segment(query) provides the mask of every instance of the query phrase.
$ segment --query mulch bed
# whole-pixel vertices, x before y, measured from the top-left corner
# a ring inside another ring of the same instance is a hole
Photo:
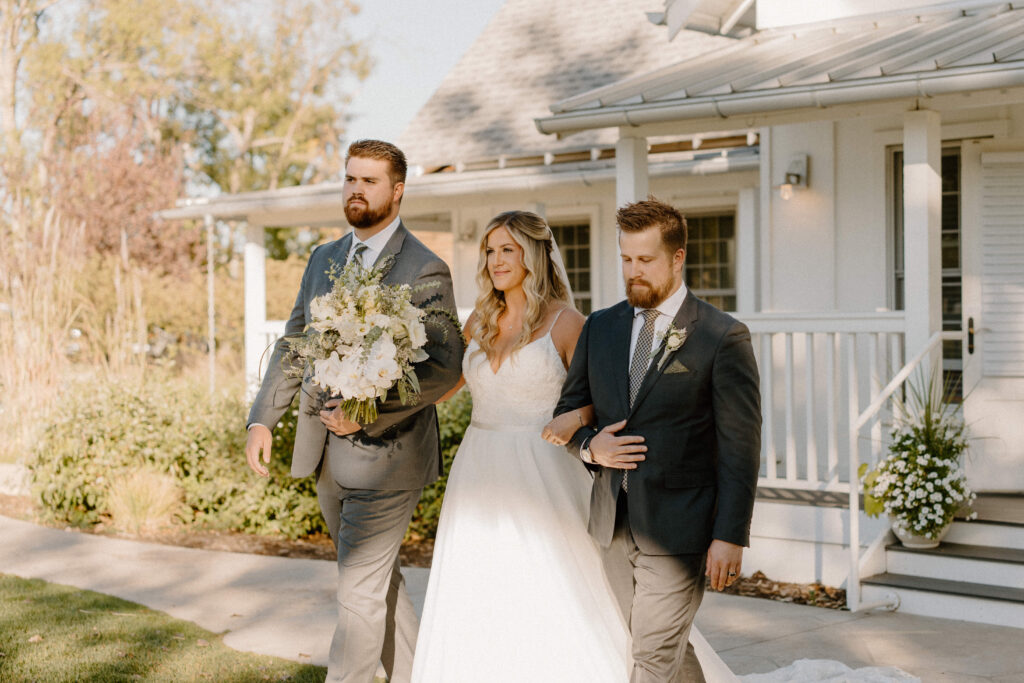
[[[200,549],[268,555],[296,558],[334,560],[337,556],[329,536],[319,535],[299,540],[226,531],[170,529],[159,533],[134,536],[118,532],[100,525],[93,529],[75,529],[84,532]],[[723,592],[727,594],[770,599],[833,609],[845,609],[845,590],[816,583],[802,584],[772,581],[759,571],[750,576],[741,576],[739,580]],[[0,515],[40,523],[32,499],[27,496],[13,496],[0,494]],[[404,543],[400,551],[401,560],[404,566],[430,567],[434,542],[432,538],[420,541]]]

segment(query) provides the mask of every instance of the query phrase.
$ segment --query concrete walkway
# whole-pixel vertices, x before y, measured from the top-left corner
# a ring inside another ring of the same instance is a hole
[[[47,528],[0,516],[0,572],[93,590],[137,602],[222,634],[229,647],[324,665],[335,619],[334,582],[336,569],[332,562],[208,551],[123,540]],[[858,614],[708,592],[697,619],[701,632],[738,675],[771,672],[805,659],[837,660],[856,670],[865,667],[897,667],[925,681],[990,681],[1005,683],[1024,681],[1024,630],[882,612]],[[404,570],[414,603],[420,610],[429,570],[413,568]],[[781,675],[771,680],[793,680]]]

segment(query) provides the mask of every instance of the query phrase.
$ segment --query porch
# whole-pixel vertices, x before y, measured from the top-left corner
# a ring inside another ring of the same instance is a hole
[[[535,120],[539,131],[562,136],[611,126],[619,131],[616,197],[621,204],[648,194],[647,146],[661,135],[704,135],[745,126],[760,132],[760,181],[755,229],[736,241],[746,278],[737,317],[750,324],[762,378],[764,421],[761,487],[747,569],[763,567],[773,577],[846,583],[851,610],[894,605],[906,594],[902,609],[925,610],[937,605],[964,618],[1024,624],[1024,546],[1020,546],[1020,526],[1003,523],[956,523],[953,550],[963,555],[951,563],[936,556],[908,562],[892,547],[886,523],[863,516],[855,473],[861,463],[874,463],[885,450],[892,419],[892,400],[915,368],[938,365],[939,345],[950,341],[962,363],[966,417],[976,438],[968,476],[975,489],[1024,491],[1024,433],[1019,418],[1024,390],[1024,154],[1015,134],[1024,97],[1024,11],[1011,5],[972,5],[899,11],[753,32],[721,51],[555,102],[549,116]],[[956,203],[944,204],[943,148],[955,149],[961,164]],[[952,604],[938,597],[968,576],[976,594]],[[942,297],[951,270],[950,253],[963,291],[944,310]],[[954,215],[966,233],[951,252],[943,214]],[[910,600],[906,584],[931,586],[922,600]],[[792,315],[770,311],[815,311]],[[900,312],[862,313],[883,308]]]

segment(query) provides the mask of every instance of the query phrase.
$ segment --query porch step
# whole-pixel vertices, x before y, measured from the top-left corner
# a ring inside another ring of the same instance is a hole
[[[944,539],[942,544],[962,544],[1024,550],[1024,525],[1009,524],[976,520],[968,522],[956,520],[951,526]]]
[[[891,574],[952,581],[1011,588],[1024,587],[1024,550],[1004,547],[942,542],[936,549],[919,549],[907,548],[898,543],[886,546],[886,570]]]
[[[1024,492],[979,492],[972,508],[977,515],[979,521],[994,524],[1017,527],[1024,527]]]
[[[1024,588],[1000,586],[907,575],[887,572],[862,579],[862,600],[866,602],[881,601],[894,592],[899,596],[901,612],[925,616],[969,621],[1024,629]]]

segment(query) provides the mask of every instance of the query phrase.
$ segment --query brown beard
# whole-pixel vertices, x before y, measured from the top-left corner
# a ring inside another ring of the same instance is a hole
[[[378,224],[389,215],[393,207],[393,201],[390,200],[381,206],[375,208],[369,205],[368,201],[365,197],[357,196],[349,198],[344,207],[344,212],[347,220],[350,225],[355,228],[367,228]],[[367,208],[351,206],[352,199],[359,199],[367,204]]]
[[[642,308],[647,309],[654,308],[661,304],[671,293],[673,281],[669,280],[660,286],[656,286],[645,280],[634,280],[626,283],[627,300],[629,304],[637,308]],[[642,284],[646,286],[646,290],[640,290],[634,287],[634,284]]]

